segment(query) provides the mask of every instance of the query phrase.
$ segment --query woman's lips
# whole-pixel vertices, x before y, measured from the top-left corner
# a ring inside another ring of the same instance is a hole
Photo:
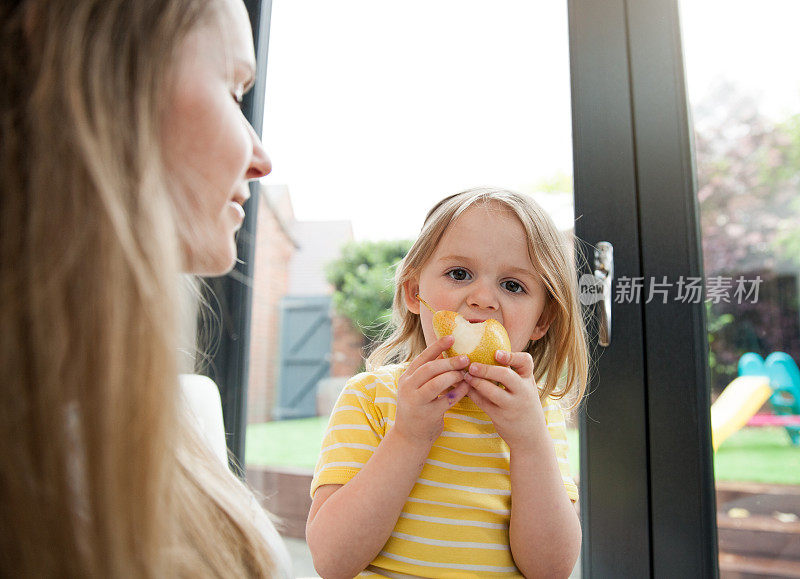
[[[238,226],[240,227],[244,220],[245,216],[245,212],[241,204],[235,201],[229,201],[228,206],[232,208],[236,212],[238,219]]]

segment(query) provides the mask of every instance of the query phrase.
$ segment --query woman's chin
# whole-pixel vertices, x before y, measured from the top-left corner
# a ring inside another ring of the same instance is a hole
[[[232,237],[225,251],[213,252],[203,252],[201,255],[194,251],[186,258],[185,273],[197,275],[204,277],[216,277],[225,275],[233,269],[236,263],[237,257],[237,249],[235,240]]]

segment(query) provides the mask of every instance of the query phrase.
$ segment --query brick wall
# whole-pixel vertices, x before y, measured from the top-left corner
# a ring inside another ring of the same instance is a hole
[[[285,220],[291,217],[291,207],[288,200],[288,194],[273,200],[263,190],[259,206],[254,271],[248,400],[248,424],[272,420],[271,414],[275,395],[280,333],[279,304],[282,297],[286,294],[288,285],[288,264],[295,250],[295,245],[285,227]]]
[[[364,337],[353,325],[350,320],[341,316],[334,315],[332,323],[333,336],[330,377],[350,377],[359,371],[363,362]]]
[[[298,255],[299,243],[318,250],[319,240],[334,239],[338,252],[338,245],[343,242],[343,222],[324,222],[316,223],[295,221],[288,189],[282,186],[262,186],[259,206],[254,264],[253,297],[251,325],[250,368],[248,391],[248,423],[271,421],[276,395],[280,345],[280,302],[291,290],[292,261]],[[334,315],[332,322],[333,339],[330,377],[351,376],[359,371],[363,363],[362,353],[363,337],[348,319]],[[322,288],[317,291],[331,292],[332,288],[324,280],[320,255],[312,251],[303,264],[305,268],[295,283],[304,291],[315,284]],[[353,235],[349,225],[345,222],[344,237],[348,239]]]

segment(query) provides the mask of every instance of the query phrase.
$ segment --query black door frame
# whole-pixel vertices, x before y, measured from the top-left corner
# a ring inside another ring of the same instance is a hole
[[[650,577],[650,518],[647,439],[647,401],[645,387],[644,315],[640,304],[612,304],[612,346],[604,350],[592,339],[595,370],[581,414],[581,502],[584,538],[582,558],[584,577]],[[590,245],[583,250],[591,263],[593,257],[591,245],[605,240],[613,245],[616,276],[642,277],[635,157],[625,9],[624,1],[598,3],[590,0],[569,1],[569,24],[573,120],[573,141],[576,236]]]
[[[208,361],[208,374],[217,384],[220,390],[227,446],[232,456],[230,466],[239,476],[244,476],[245,456],[245,436],[247,421],[247,387],[249,379],[250,325],[252,310],[252,285],[256,234],[260,196],[258,181],[250,184],[251,196],[245,207],[245,219],[237,237],[237,254],[239,258],[233,271],[225,276],[208,280],[209,287],[215,297],[209,301],[222,325],[218,347]],[[244,114],[260,137],[263,124],[271,10],[273,0],[244,0],[252,27],[257,66],[255,83],[252,89],[244,98],[242,106]]]
[[[643,278],[641,301],[613,304],[611,347],[597,349],[597,367],[582,417],[582,490],[584,529],[583,569],[585,577],[714,577],[718,575],[716,525],[704,303],[677,303],[673,292],[664,304],[660,296],[646,304],[651,280],[676,284],[680,278],[702,277],[690,124],[684,76],[677,0],[569,0],[573,99],[576,235],[591,245],[603,240],[614,244],[616,277]]]

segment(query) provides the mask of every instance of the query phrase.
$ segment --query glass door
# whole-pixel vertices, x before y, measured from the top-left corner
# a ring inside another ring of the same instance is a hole
[[[363,356],[374,343],[374,326],[386,319],[392,291],[390,262],[352,269],[373,299],[372,318],[364,318],[359,303],[328,275],[330,263],[359,251],[363,255],[391,254],[395,262],[418,234],[427,211],[442,197],[477,185],[507,188],[532,196],[570,237],[574,233],[572,130],[568,11],[567,0],[543,3],[515,0],[492,4],[481,0],[406,1],[400,4],[367,0],[273,0],[263,133],[274,167],[272,173],[262,180],[253,273],[247,446],[248,480],[271,485],[259,490],[272,497],[269,504],[285,520],[284,535],[293,552],[298,576],[314,574],[303,539],[310,479],[333,402],[346,379],[361,370]],[[580,479],[577,411],[567,421],[572,474]],[[377,277],[388,283],[388,290],[368,285]],[[465,551],[473,543],[452,546]]]
[[[720,572],[723,577],[755,576],[800,577],[800,372],[796,369],[800,358],[800,154],[800,69],[796,62],[800,47],[795,25],[800,16],[798,3],[778,0],[767,2],[705,0],[680,4],[694,134],[698,201],[701,226],[708,320],[709,364],[715,471]]]
[[[405,4],[392,6],[370,2],[290,2],[305,12],[294,18],[276,2],[271,33],[291,36],[271,45],[269,100],[264,135],[277,170],[255,193],[240,239],[245,263],[218,286],[224,332],[214,364],[224,396],[227,429],[235,434],[234,452],[243,460],[247,383],[261,407],[252,414],[259,426],[273,422],[264,407],[276,398],[266,398],[252,360],[276,360],[258,349],[252,303],[260,281],[272,271],[258,266],[260,222],[283,228],[288,216],[297,221],[352,220],[354,237],[367,236],[368,227],[356,226],[355,214],[388,202],[393,217],[385,229],[398,236],[396,211],[429,205],[440,196],[479,181],[538,193],[555,192],[558,201],[547,208],[574,206],[575,233],[589,246],[588,274],[593,270],[591,249],[603,240],[613,244],[616,276],[610,344],[595,347],[595,374],[580,419],[582,521],[584,530],[583,572],[586,577],[714,577],[717,573],[715,492],[713,478],[705,303],[685,298],[703,276],[689,115],[686,98],[677,0],[568,1],[568,21],[561,4],[463,2]],[[247,0],[259,41],[259,67],[265,67],[270,1]],[[247,114],[260,126],[263,83]],[[276,201],[287,189],[295,200],[295,215]],[[300,248],[291,228],[284,228],[285,249]],[[571,132],[572,163],[558,161]],[[353,202],[338,191],[343,183],[357,193]],[[301,59],[302,66],[287,67],[287,56]],[[318,185],[308,185],[307,177],[322,175]],[[375,166],[381,178],[365,178]],[[292,258],[280,252],[270,263]],[[301,205],[304,188],[312,202]],[[396,153],[396,142],[412,143]],[[572,120],[563,119],[571,101]],[[300,110],[290,116],[289,104]]]

